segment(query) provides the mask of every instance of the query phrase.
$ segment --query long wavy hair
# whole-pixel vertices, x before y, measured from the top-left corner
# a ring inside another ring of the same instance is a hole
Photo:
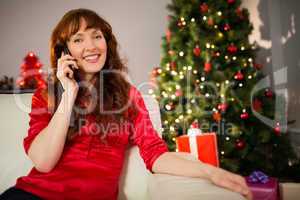
[[[60,81],[56,78],[57,66],[57,60],[60,56],[55,49],[59,45],[66,44],[70,37],[78,31],[80,27],[80,22],[83,18],[87,24],[87,28],[99,28],[103,34],[107,44],[107,55],[105,63],[100,72],[96,73],[94,84],[98,98],[92,100],[97,102],[95,108],[91,113],[95,115],[97,123],[101,123],[103,125],[107,125],[111,122],[121,123],[121,121],[126,120],[128,116],[128,109],[124,109],[124,105],[127,105],[129,98],[130,83],[126,79],[124,76],[129,71],[120,58],[117,48],[118,44],[114,35],[112,32],[112,28],[110,24],[93,11],[81,8],[77,9],[71,10],[65,14],[54,29],[51,36],[50,43],[50,57],[52,73],[49,78],[48,86],[49,104],[52,112],[55,112],[60,102],[63,91]],[[71,116],[71,120],[67,135],[67,142],[71,140],[79,130],[84,123],[85,119],[80,122],[80,119],[84,119],[85,114],[76,112],[74,108],[77,107],[82,107],[82,102],[87,101],[87,88],[83,87],[82,88],[79,83],[79,90],[75,102]],[[105,114],[101,112],[100,105],[102,102],[104,106],[104,110],[124,110],[117,113]],[[100,80],[100,73],[104,70],[112,70],[122,73],[105,73]],[[79,79],[79,76],[75,74],[75,79]],[[103,85],[100,92],[100,85]],[[101,91],[102,98],[99,98]]]

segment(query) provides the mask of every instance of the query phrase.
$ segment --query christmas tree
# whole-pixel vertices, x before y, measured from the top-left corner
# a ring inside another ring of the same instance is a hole
[[[38,57],[32,52],[30,52],[25,56],[23,64],[21,65],[21,69],[20,76],[17,81],[17,85],[20,89],[24,90],[25,89],[34,89],[36,88],[45,86],[46,82],[45,84],[44,76],[42,68],[41,70],[42,65],[39,61]]]
[[[163,137],[172,152],[176,150],[175,138],[186,133],[191,124],[197,120],[202,132],[216,132],[218,136],[218,143],[220,163],[222,168],[248,176],[254,170],[261,170],[271,176],[282,177],[288,177],[287,171],[291,172],[299,169],[297,158],[290,144],[286,129],[284,108],[281,112],[276,112],[279,108],[275,104],[276,100],[281,102],[285,99],[279,96],[270,88],[265,88],[255,91],[255,87],[264,76],[261,70],[262,65],[255,62],[255,56],[258,47],[254,44],[250,44],[248,38],[252,30],[252,25],[249,20],[249,14],[247,9],[241,7],[241,0],[174,0],[167,6],[171,14],[168,17],[169,25],[162,42],[162,55],[160,67],[156,67],[152,72],[152,79],[157,87],[148,91],[160,102],[163,127]],[[270,119],[267,123],[259,119],[257,115]]]

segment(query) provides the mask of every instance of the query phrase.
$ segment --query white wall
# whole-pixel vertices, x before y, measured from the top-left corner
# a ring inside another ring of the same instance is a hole
[[[33,51],[39,56],[40,60],[44,65],[44,69],[49,68],[49,54],[48,43],[53,28],[66,11],[71,9],[83,7],[91,9],[95,11],[105,18],[112,26],[114,32],[121,47],[120,51],[123,58],[127,58],[130,71],[130,76],[134,84],[137,85],[148,80],[148,74],[154,66],[158,66],[160,62],[160,50],[161,38],[164,34],[167,26],[167,11],[165,8],[169,0],[128,0],[124,1],[112,0],[87,0],[83,1],[79,0],[59,1],[61,0],[45,0],[41,1],[35,0],[6,0],[0,2],[0,23],[1,27],[0,48],[0,77],[5,75],[17,77],[19,73],[19,69],[24,57],[29,51]]]

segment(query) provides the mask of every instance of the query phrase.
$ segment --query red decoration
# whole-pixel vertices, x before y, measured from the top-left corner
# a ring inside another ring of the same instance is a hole
[[[201,55],[201,50],[199,46],[197,45],[193,50],[194,55],[198,57]]]
[[[190,126],[190,128],[195,128],[199,129],[200,128],[199,124],[197,120],[195,120]]]
[[[239,71],[235,74],[234,78],[235,80],[239,80],[240,81],[244,79],[244,75]]]
[[[177,97],[182,96],[182,91],[180,90],[176,90],[175,94]]]
[[[213,18],[209,18],[207,22],[209,26],[215,25],[214,24]]]
[[[224,26],[224,31],[229,31],[231,29],[230,25],[226,23]]]
[[[273,97],[273,93],[270,89],[266,89],[265,92],[265,96],[269,98],[272,98]]]
[[[236,10],[236,13],[238,17],[242,20],[244,19],[244,16],[240,7],[239,6]]]
[[[232,54],[235,54],[237,52],[238,48],[233,44],[232,44],[228,46],[227,51]]]
[[[200,12],[202,13],[206,13],[208,10],[208,5],[206,3],[202,3],[200,6]]]
[[[29,52],[24,59],[24,63],[21,65],[21,69],[20,76],[17,81],[17,85],[21,88],[19,89],[35,89],[39,87],[45,87],[46,85],[46,83],[43,76],[43,72],[41,68],[43,66],[39,61],[38,57],[32,52]]]
[[[206,62],[204,65],[204,71],[206,72],[210,72],[212,67],[211,64],[212,63]]]
[[[276,123],[276,125],[274,129],[275,134],[278,136],[279,136],[281,131],[280,124],[278,123]]]
[[[260,112],[262,108],[262,102],[260,100],[256,99],[253,101],[253,109],[258,112]]]
[[[228,4],[232,4],[235,3],[235,0],[227,0]]]
[[[152,75],[155,77],[159,74],[158,70],[161,69],[159,67],[155,67],[152,71]]]
[[[218,112],[213,112],[213,116],[212,116],[215,121],[220,122],[221,120],[221,114]]]
[[[242,139],[237,139],[235,143],[235,145],[236,149],[241,150],[245,148],[246,144],[244,140]]]
[[[258,63],[256,63],[253,65],[256,70],[258,70],[262,69],[263,65]]]
[[[176,62],[172,61],[170,64],[172,70],[175,70],[177,65],[176,66]]]
[[[170,43],[171,38],[172,34],[169,28],[168,30],[167,28],[166,33],[166,38],[168,43]]]
[[[243,112],[240,116],[241,119],[245,120],[249,118],[249,114],[247,112]]]
[[[224,103],[222,103],[218,105],[218,110],[220,110],[222,112],[226,112],[227,108],[228,108],[228,104]]]

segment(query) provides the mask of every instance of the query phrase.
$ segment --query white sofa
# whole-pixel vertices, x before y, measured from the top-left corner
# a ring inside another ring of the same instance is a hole
[[[240,200],[244,198],[238,194],[215,186],[208,181],[196,178],[190,178],[160,174],[152,174],[146,170],[145,166],[139,154],[137,147],[133,147],[127,150],[128,155],[124,166],[120,182],[119,200],[147,200],[151,199],[160,200],[194,200],[199,199],[203,200],[207,199]],[[0,122],[1,126],[0,145],[0,193],[14,185],[17,178],[26,175],[32,167],[32,163],[23,150],[23,138],[26,136],[28,127],[31,99],[32,93],[26,94],[0,94]],[[145,103],[149,111],[151,119],[155,128],[160,132],[161,123],[159,111],[157,102],[149,96],[144,96]],[[191,155],[185,154],[187,159],[194,159]]]

